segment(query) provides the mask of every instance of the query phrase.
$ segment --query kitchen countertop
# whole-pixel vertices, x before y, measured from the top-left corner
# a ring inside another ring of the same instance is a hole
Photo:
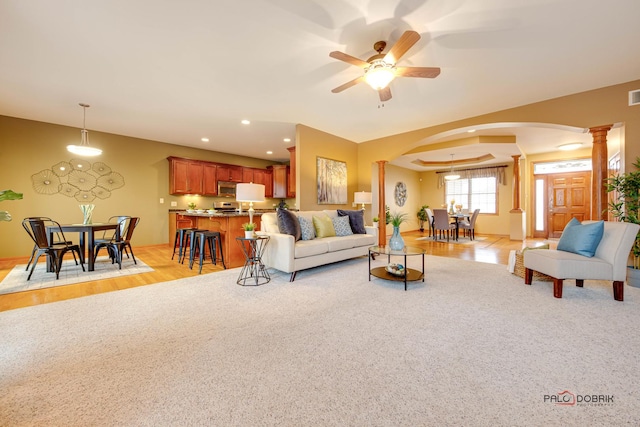
[[[207,217],[230,217],[245,216],[249,216],[248,210],[243,210],[242,213],[236,212],[226,212],[218,211],[212,214],[205,211],[204,213],[188,212],[185,210],[175,210],[173,209],[168,212],[179,214],[184,216]],[[272,211],[264,210],[262,211],[256,211],[253,213],[254,217],[259,216],[263,213],[268,212],[274,212]]]

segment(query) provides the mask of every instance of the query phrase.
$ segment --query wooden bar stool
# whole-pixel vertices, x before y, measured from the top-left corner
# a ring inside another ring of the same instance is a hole
[[[189,268],[192,269],[195,258],[197,252],[199,259],[199,274],[201,273],[203,262],[206,256],[206,248],[208,246],[211,257],[212,263],[217,266],[217,260],[220,259],[224,268],[226,269],[223,252],[220,232],[214,231],[201,231],[203,230],[194,232],[191,242]],[[218,248],[220,257],[218,259]]]

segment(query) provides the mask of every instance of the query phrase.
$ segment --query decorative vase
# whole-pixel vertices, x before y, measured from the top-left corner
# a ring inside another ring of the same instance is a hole
[[[393,233],[390,239],[389,244],[390,248],[393,250],[402,250],[404,247],[404,241],[401,235],[400,234],[399,227],[397,226],[393,226]]]
[[[83,204],[85,205],[80,205],[80,208],[83,213],[83,224],[92,224],[92,214],[93,210],[96,206],[92,204]]]

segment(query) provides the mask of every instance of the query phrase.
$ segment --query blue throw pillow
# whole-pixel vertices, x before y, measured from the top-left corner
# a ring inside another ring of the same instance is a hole
[[[588,257],[593,257],[602,238],[604,230],[604,221],[600,221],[587,224],[581,224],[576,218],[572,218],[565,227],[562,234],[557,247],[558,250],[574,253]]]

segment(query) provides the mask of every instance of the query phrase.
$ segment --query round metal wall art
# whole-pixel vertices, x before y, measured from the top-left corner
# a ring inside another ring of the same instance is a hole
[[[120,173],[113,171],[111,167],[101,162],[96,162],[92,164],[88,161],[81,159],[72,159],[68,162],[64,161],[59,162],[50,169],[43,170],[31,176],[34,190],[38,193],[48,195],[61,194],[68,197],[72,197],[81,202],[91,202],[96,198],[105,199],[110,197],[113,191],[126,185],[123,177]]]
[[[407,196],[407,189],[405,183],[401,182],[397,182],[395,188],[394,193],[395,201],[396,205],[400,207],[404,206]]]

